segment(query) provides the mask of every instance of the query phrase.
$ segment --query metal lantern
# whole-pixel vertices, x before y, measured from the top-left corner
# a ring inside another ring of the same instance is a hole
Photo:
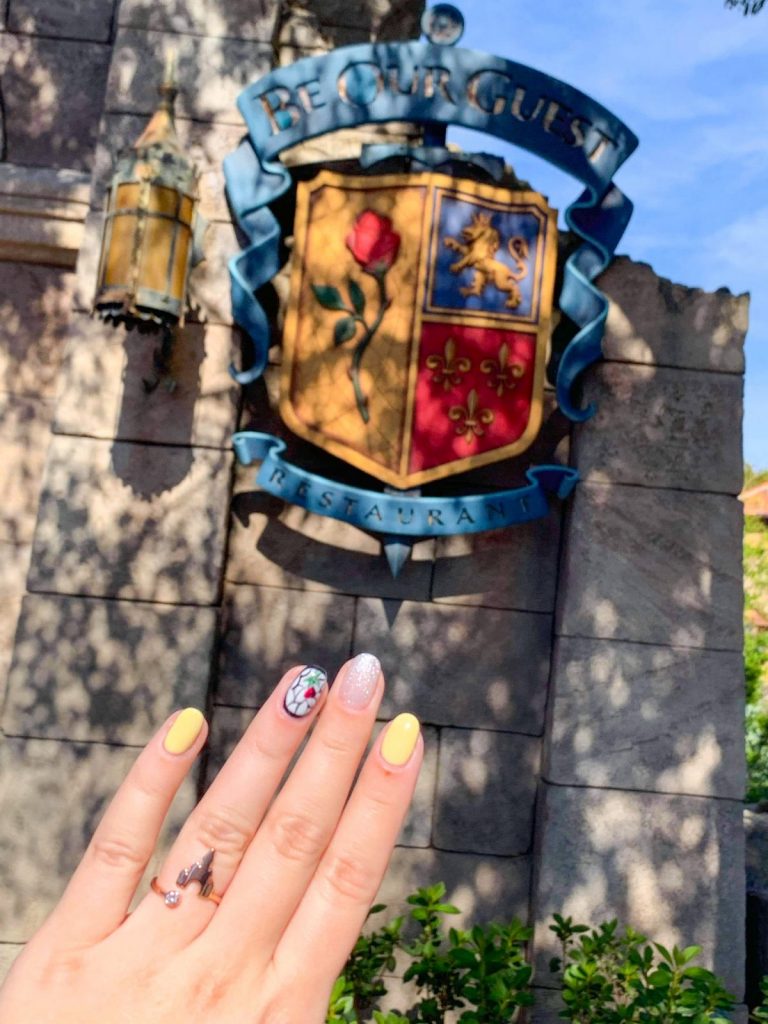
[[[169,55],[163,83],[159,90],[163,101],[129,154],[118,161],[107,195],[96,295],[93,304],[94,312],[106,321],[145,331],[163,331],[164,349],[168,348],[173,325],[183,324],[190,268],[201,260],[201,243],[206,224],[198,212],[198,171],[181,149],[174,124],[174,105],[177,94],[173,57]]]

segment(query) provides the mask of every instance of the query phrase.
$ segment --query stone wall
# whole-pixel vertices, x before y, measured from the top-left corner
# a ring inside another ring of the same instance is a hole
[[[30,564],[7,684],[1,753],[7,785],[0,792],[0,851],[9,875],[0,895],[0,947],[9,959],[54,903],[109,795],[138,748],[170,711],[181,704],[207,705],[213,726],[207,756],[176,802],[166,835],[171,835],[284,668],[303,659],[336,669],[353,653],[369,649],[380,655],[389,683],[381,717],[408,707],[424,721],[428,753],[416,797],[381,896],[396,907],[413,887],[443,878],[468,921],[517,915],[535,923],[536,985],[548,987],[549,918],[555,910],[594,920],[616,915],[666,941],[701,942],[707,959],[740,995],[743,988],[743,694],[741,656],[741,401],[746,298],[682,288],[621,257],[600,282],[611,300],[604,361],[588,377],[585,397],[599,403],[598,416],[572,431],[552,408],[536,454],[578,466],[583,479],[571,501],[546,519],[505,531],[417,544],[410,564],[393,580],[374,538],[254,491],[252,471],[233,466],[229,435],[239,426],[282,431],[275,409],[277,348],[265,379],[241,393],[226,371],[242,346],[230,312],[226,260],[238,247],[222,191],[221,161],[243,131],[233,101],[242,87],[275,63],[357,38],[414,36],[417,5],[369,0],[350,17],[348,4],[285,3],[281,19],[271,3],[123,0],[118,9],[92,0],[93,26],[75,44],[98,48],[104,60],[98,134],[70,150],[55,140],[61,101],[44,116],[52,168],[93,170],[77,273],[3,263],[13,319],[3,318],[3,437],[17,438],[7,490],[23,496],[6,541],[17,559],[15,603]],[[193,274],[191,319],[176,340],[173,367],[177,390],[146,395],[141,381],[151,370],[154,340],[110,330],[89,318],[104,189],[116,152],[136,135],[154,106],[164,47],[172,39],[180,54],[180,135],[203,170],[203,213],[210,220],[205,261]],[[5,33],[6,75],[58,33],[72,46],[63,2],[55,15],[30,0],[10,0]],[[44,144],[23,138],[24,112],[6,115],[7,150],[32,163]],[[54,430],[43,469],[44,442],[23,426],[28,401],[43,405]],[[472,476],[474,489],[507,485],[521,467],[501,464]],[[322,472],[328,459],[300,445],[304,460]],[[329,149],[307,149],[294,162],[326,157]]]

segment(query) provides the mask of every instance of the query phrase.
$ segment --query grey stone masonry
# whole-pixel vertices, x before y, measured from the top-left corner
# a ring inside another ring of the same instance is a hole
[[[571,506],[559,598],[558,634],[631,640],[654,644],[740,650],[742,642],[741,504],[734,497],[639,487],[587,484],[578,487]]]
[[[375,901],[385,903],[394,914],[408,912],[406,897],[419,887],[443,880],[447,888],[446,899],[460,909],[461,914],[451,918],[451,924],[460,928],[475,922],[508,921],[515,917],[525,922],[529,916],[529,897],[531,862],[529,857],[496,857],[436,850],[399,847],[395,851]]]
[[[24,943],[41,924],[59,898],[107,804],[137,756],[137,750],[91,743],[85,745],[45,740],[7,738],[0,747],[0,767],[5,782],[0,793],[0,818],[4,824],[0,834],[0,857],[4,865],[4,884],[0,890],[0,942]],[[138,893],[144,895],[150,877],[157,872],[174,836],[194,804],[196,787],[192,774],[181,786],[164,827],[162,836]]]
[[[681,367],[744,374],[743,344],[748,324],[749,295],[733,295],[724,288],[711,293],[677,284],[656,275],[649,265],[618,256],[596,283],[610,299],[603,350],[606,359],[642,364]]]
[[[575,785],[723,797],[740,800],[745,792],[742,653],[735,651],[716,651],[590,639],[560,638],[555,645],[551,678],[551,721],[544,770],[546,780],[562,785]]]
[[[263,703],[284,672],[292,666],[309,662],[321,665],[332,677],[349,657],[352,645],[355,605],[353,598],[309,591],[286,590],[273,587],[228,586],[225,590],[223,606],[219,672],[215,698],[219,703],[256,709]]]
[[[415,544],[411,559],[395,579],[392,575],[382,554],[380,541],[348,524],[326,517],[316,516],[255,488],[256,467],[236,466],[226,579],[231,582],[337,592],[345,594],[425,601],[429,599],[435,541],[426,540]]]
[[[154,357],[160,340],[155,336],[117,329],[81,315],[74,317],[67,344],[53,429],[60,434],[184,446],[210,447],[229,450],[237,421],[238,386],[227,370],[238,349],[239,335],[227,326],[191,324],[175,329],[170,366],[171,392],[164,381],[149,395],[144,382],[155,380]]]
[[[205,122],[216,121],[238,125],[243,123],[236,105],[237,96],[246,85],[265,74],[270,69],[272,52],[268,44],[248,40],[177,34],[121,28],[116,37],[107,85],[105,109],[108,113],[131,113],[151,115],[157,106],[157,88],[162,79],[166,50],[172,46],[177,53],[177,77],[179,92],[176,108],[178,116]]]
[[[56,0],[55,4],[44,0],[14,0],[9,9],[8,25],[9,31],[27,34],[106,42],[110,39],[114,12],[119,0]]]
[[[17,394],[52,398],[55,393],[58,373],[68,329],[71,298],[75,282],[75,275],[47,267],[15,264],[0,262],[0,390]]]
[[[561,519],[556,509],[551,514],[538,520],[502,530],[439,539],[437,543],[432,592],[433,600],[443,603],[478,605],[486,607],[551,613],[554,609],[556,588]]]
[[[389,684],[381,713],[388,716],[408,707],[425,722],[539,735],[543,729],[549,659],[551,620],[549,616],[476,608],[467,608],[412,602],[399,603],[374,599],[359,600],[354,639],[354,653],[369,649],[379,656]]]
[[[659,942],[684,946],[695,942],[703,947],[702,964],[714,970],[738,999],[742,997],[744,984],[744,841],[741,804],[737,801],[544,785],[541,809],[537,819],[539,842],[537,869],[538,881],[534,898],[535,956],[538,983],[546,985],[548,959],[557,953],[557,943],[548,926],[555,911],[591,925],[615,917]]]
[[[97,128],[104,100],[104,92],[111,47],[102,43],[40,38],[3,32],[0,36],[0,91],[3,97],[6,142],[5,159],[18,164],[87,170],[95,142]]]
[[[118,13],[119,25],[135,29],[154,30],[174,33],[272,42],[280,5],[268,0],[177,0],[172,4],[158,4],[150,0],[121,0]]]
[[[455,729],[441,729],[434,845],[447,850],[510,856],[528,853],[532,844],[534,804],[539,767],[540,743],[534,738],[481,730]]]
[[[742,486],[741,448],[742,378],[736,375],[603,362],[591,372],[584,388],[584,402],[595,402],[597,414],[574,430],[574,463],[584,481],[618,483],[738,494]]]
[[[185,447],[163,447],[58,436],[51,441],[43,485],[28,586],[29,590],[175,603],[214,604],[218,599],[224,551],[226,508],[232,457],[229,452]]]
[[[106,742],[140,746],[147,742],[166,717],[177,708],[191,705],[205,708],[216,627],[215,608],[180,607],[57,596],[29,595],[24,598],[8,685],[8,696],[1,724],[6,734],[40,738]]]

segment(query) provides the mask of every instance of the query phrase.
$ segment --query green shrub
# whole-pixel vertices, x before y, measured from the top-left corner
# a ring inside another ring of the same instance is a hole
[[[735,1001],[712,972],[692,963],[702,950],[698,945],[669,950],[659,943],[651,943],[642,935],[629,928],[621,931],[616,920],[592,928],[573,924],[572,919],[554,915],[554,924],[549,926],[561,942],[562,955],[551,963],[551,970],[561,976],[563,1001],[566,1008],[561,1016],[574,1024],[651,1024],[703,1024],[729,1021],[725,1014],[734,1008]]]
[[[468,931],[445,927],[445,917],[459,913],[458,908],[444,902],[445,884],[438,883],[407,897],[412,909],[407,918],[414,935],[408,939],[403,937],[404,918],[399,918],[375,932],[361,936],[332,992],[327,1024],[354,1024],[372,1020],[379,1024],[442,1024],[448,1011],[459,1011],[460,1024],[509,1024],[519,1007],[533,1002],[530,984],[532,970],[525,960],[526,944],[532,933],[518,921],[475,927]],[[414,991],[410,1006],[401,1011],[381,1012],[380,999],[387,992],[384,974],[394,969],[396,949],[400,951],[407,963],[402,980],[412,984]],[[379,912],[384,907],[376,906],[371,913]]]
[[[531,968],[526,961],[526,946],[532,932],[520,923],[479,925],[468,931],[447,927],[446,918],[460,911],[444,901],[445,886],[441,882],[409,896],[410,913],[360,937],[332,993],[326,1024],[443,1024],[450,1012],[463,1024],[511,1024],[520,1008],[533,1004]],[[574,1024],[719,1024],[734,1007],[734,1000],[713,972],[694,964],[701,947],[666,948],[629,928],[621,930],[615,920],[591,928],[555,914],[551,929],[560,941],[562,953],[549,964],[561,987],[564,1006],[561,1018]],[[396,1010],[382,1011],[381,1000],[387,993],[387,978],[396,968],[396,958],[404,968],[403,981],[413,989],[408,1005]],[[768,1024],[768,979],[763,983],[764,1004],[753,1013],[755,1024]],[[381,904],[370,911],[373,915],[385,909]]]

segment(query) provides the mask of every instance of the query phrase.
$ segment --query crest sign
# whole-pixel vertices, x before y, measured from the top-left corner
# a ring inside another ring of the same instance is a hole
[[[331,516],[380,534],[393,573],[397,573],[416,538],[497,528],[547,515],[550,495],[566,498],[579,478],[575,469],[559,465],[529,466],[526,486],[449,498],[428,493],[431,483],[525,452],[540,430],[545,371],[553,384],[559,412],[576,422],[590,417],[595,408],[581,408],[575,387],[582,372],[599,358],[608,302],[593,282],[609,262],[632,214],[632,205],[612,177],[638,144],[633,132],[595,100],[562,81],[510,60],[457,47],[464,19],[452,5],[441,3],[424,14],[425,41],[349,46],[272,71],[245,89],[237,100],[249,133],[224,163],[229,201],[249,245],[229,263],[234,316],[254,345],[249,367],[231,372],[244,385],[260,377],[267,363],[271,326],[256,292],[281,270],[281,227],[270,206],[296,186],[279,153],[313,137],[362,125],[404,121],[424,126],[423,145],[385,144],[362,147],[358,173],[347,177],[326,170],[297,186],[291,291],[284,330],[280,409],[291,431],[368,474],[379,487],[355,487],[320,476],[285,459],[285,442],[269,433],[240,432],[233,439],[236,455],[245,464],[260,460],[258,486],[318,514]],[[548,352],[557,256],[556,213],[539,193],[506,188],[504,161],[487,153],[460,153],[445,144],[445,125],[459,125],[528,149],[578,180],[583,189],[563,215],[578,244],[564,263],[557,304],[573,331],[564,349]],[[406,174],[389,173],[393,166],[409,168]]]
[[[557,245],[556,213],[537,192],[516,192],[435,174],[346,177],[326,172],[299,187],[291,294],[283,337],[284,357],[280,414],[294,432],[396,488],[410,488],[523,452],[537,435],[541,420],[546,348],[549,337]]]

